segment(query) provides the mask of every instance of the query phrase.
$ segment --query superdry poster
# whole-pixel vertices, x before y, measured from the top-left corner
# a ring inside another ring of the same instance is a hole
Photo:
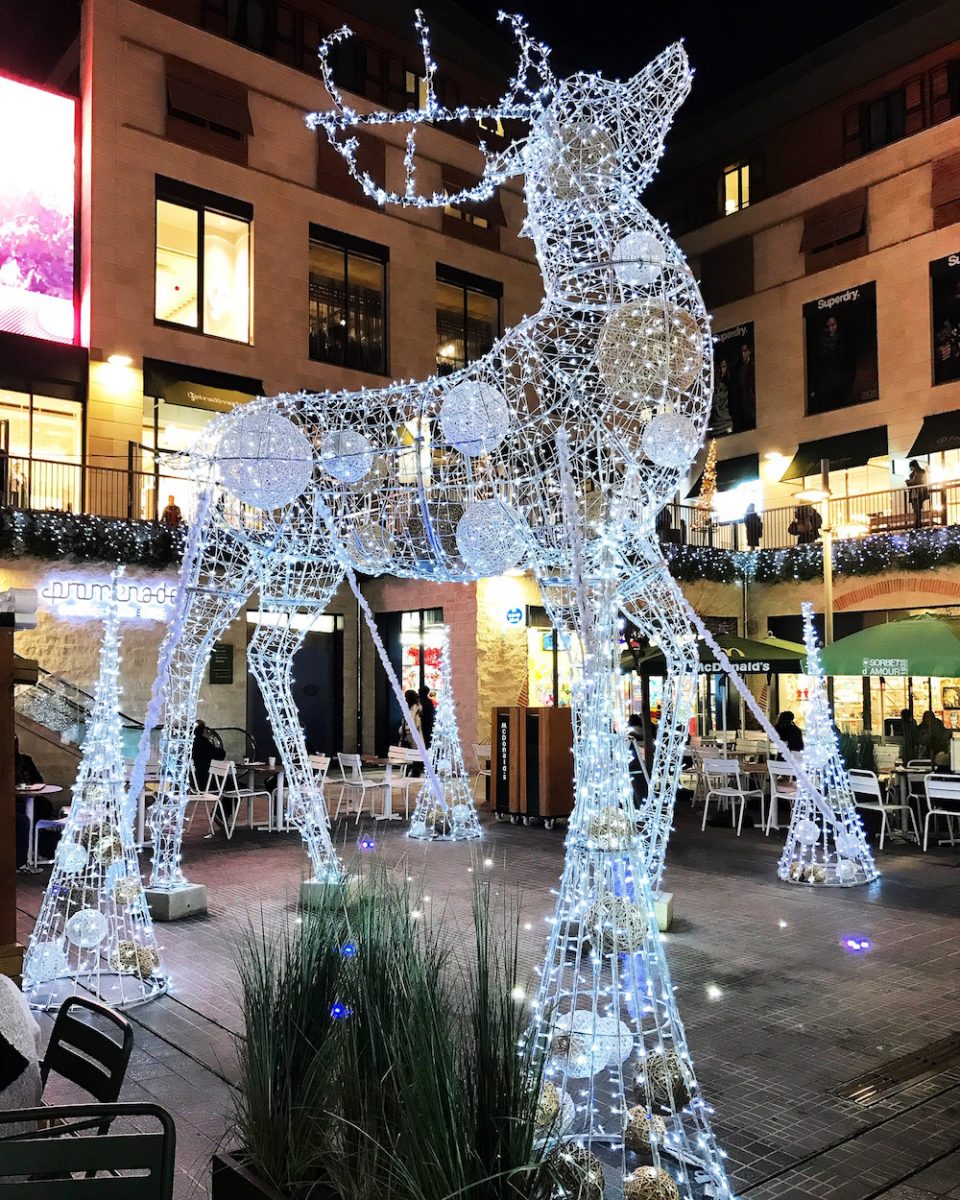
[[[709,434],[714,437],[750,430],[756,428],[756,400],[754,323],[748,322],[717,333],[714,338],[714,384]]]
[[[930,263],[932,303],[933,363],[933,381],[936,385],[960,379],[960,253],[955,253]]]
[[[853,286],[803,305],[806,349],[807,413],[814,414],[840,409],[877,399],[879,395],[876,310],[876,284],[871,282]]]

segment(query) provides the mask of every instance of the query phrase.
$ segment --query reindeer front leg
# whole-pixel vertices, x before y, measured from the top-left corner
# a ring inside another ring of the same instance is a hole
[[[248,650],[248,663],[261,691],[287,781],[287,814],[300,832],[310,859],[313,882],[339,882],[343,876],[343,868],[329,835],[325,802],[310,762],[298,711],[291,689],[293,659],[305,639],[307,621],[300,621],[295,627],[290,619],[294,613],[321,614],[325,609],[343,576],[341,569],[332,558],[329,564],[295,564],[261,580],[260,611],[277,614],[281,619],[275,624],[260,623]]]
[[[635,547],[647,563],[630,575],[621,604],[622,611],[648,638],[658,643],[664,654],[666,665],[661,716],[656,736],[649,792],[640,817],[642,832],[647,849],[647,868],[652,891],[659,894],[688,734],[692,698],[698,676],[699,657],[697,640],[676,593],[676,585],[658,547],[651,541]]]
[[[168,637],[174,639],[166,683],[166,713],[159,746],[160,775],[157,798],[150,812],[150,825],[155,841],[150,889],[161,894],[189,886],[181,865],[185,809],[188,800],[194,729],[202,677],[213,643],[226,631],[252,590],[256,576],[247,551],[232,545],[233,560],[229,576],[225,578],[217,548],[216,531],[194,563],[186,563],[180,586],[188,591],[181,624],[171,628]]]

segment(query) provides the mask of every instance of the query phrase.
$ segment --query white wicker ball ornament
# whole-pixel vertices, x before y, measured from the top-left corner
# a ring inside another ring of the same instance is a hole
[[[658,466],[666,468],[685,468],[694,458],[699,445],[699,435],[693,421],[685,415],[677,413],[663,413],[654,416],[643,431],[641,445],[644,454]]]
[[[444,398],[440,411],[440,425],[444,439],[462,454],[472,457],[491,452],[499,447],[508,433],[511,413],[507,398],[500,389],[480,380],[465,380],[451,389]]]
[[[374,466],[375,452],[369,440],[359,431],[349,428],[328,432],[323,438],[320,455],[322,467],[328,474],[344,483],[353,484],[358,482],[368,475]]]
[[[451,816],[454,824],[463,826],[468,823],[472,815],[473,811],[472,807],[467,804],[454,804],[451,809]]]
[[[802,818],[796,825],[795,833],[797,840],[801,845],[808,846],[814,845],[819,839],[820,831],[817,823],[809,818]]]
[[[565,122],[561,125],[554,119],[550,119],[551,142],[546,160],[546,182],[556,198],[562,200],[575,200],[588,196],[604,195],[615,186],[618,158],[616,143],[605,130],[589,122]]]
[[[613,1016],[604,1018],[598,1029],[597,1037],[601,1044],[606,1049],[608,1065],[612,1067],[624,1062],[632,1055],[635,1047],[635,1040],[634,1035],[628,1023]]]
[[[860,849],[860,843],[856,835],[846,831],[841,831],[835,837],[837,853],[843,858],[856,858]]]
[[[301,497],[312,479],[314,463],[313,449],[305,434],[283,415],[277,412],[240,410],[236,416],[232,416],[220,439],[218,450],[218,463],[223,486],[238,499],[254,508],[267,511],[283,507]]]
[[[76,874],[84,869],[88,861],[88,855],[85,849],[72,840],[61,841],[56,853],[56,861],[58,869],[66,874]]]
[[[624,1200],[680,1200],[680,1193],[674,1178],[663,1169],[652,1166],[642,1166],[624,1179]]]
[[[68,971],[69,965],[67,955],[60,944],[48,941],[34,943],[27,954],[24,971],[32,983],[42,983],[51,981]]]
[[[808,769],[817,770],[823,767],[829,759],[831,754],[830,746],[817,742],[804,750],[803,755],[803,760],[804,764]]]
[[[667,259],[665,247],[653,233],[643,231],[629,234],[618,242],[614,248],[613,255],[614,268],[617,279],[624,287],[634,288],[645,287],[655,282],[660,276]]]
[[[466,564],[485,576],[498,575],[517,566],[524,559],[525,549],[523,538],[518,527],[518,519],[503,502],[497,499],[474,501],[467,507],[456,527],[456,545]]]
[[[856,862],[846,858],[840,858],[836,865],[836,873],[838,881],[842,883],[853,883],[856,879],[858,867]]]
[[[606,320],[597,345],[597,363],[603,381],[621,406],[631,408],[645,398],[662,399],[668,386],[682,391],[692,386],[703,370],[704,340],[695,317],[686,310],[668,301],[641,300],[624,304],[614,309]]]
[[[347,542],[347,550],[352,562],[361,570],[379,572],[390,564],[395,548],[395,540],[392,534],[379,523],[372,521],[355,528],[352,539]]]
[[[66,922],[65,931],[68,940],[75,945],[82,948],[90,948],[100,945],[107,935],[109,928],[109,924],[106,917],[95,909],[86,908],[77,913]]]
[[[648,928],[647,914],[640,905],[623,896],[605,896],[593,905],[587,913],[586,922],[597,946],[604,954],[621,953],[634,953],[641,948]]]
[[[666,1138],[667,1131],[665,1121],[657,1115],[648,1115],[646,1108],[641,1105],[630,1108],[627,1114],[627,1122],[624,1132],[624,1141],[627,1148],[646,1160],[653,1160],[653,1145],[662,1146]]]

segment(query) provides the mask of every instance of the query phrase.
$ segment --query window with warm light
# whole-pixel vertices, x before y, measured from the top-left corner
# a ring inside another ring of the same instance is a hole
[[[27,507],[65,511],[79,511],[81,496],[82,430],[83,426],[82,405],[77,388],[68,384],[37,381],[34,392],[0,386],[0,445],[7,455],[3,503],[16,507]]]
[[[156,215],[155,319],[160,323],[192,329],[204,334],[241,342],[251,341],[251,245],[252,207],[181,185],[161,187],[158,180]]]
[[[740,163],[724,168],[722,182],[724,215],[729,215],[749,206],[750,200],[750,168],[748,163]]]
[[[481,357],[489,351],[500,332],[500,308],[503,287],[499,283],[438,266],[437,271],[436,298],[437,343],[436,358],[438,375],[448,375]]]
[[[309,257],[309,357],[315,361],[345,366],[377,374],[387,374],[386,303],[386,282],[387,248],[327,229],[311,225]]]

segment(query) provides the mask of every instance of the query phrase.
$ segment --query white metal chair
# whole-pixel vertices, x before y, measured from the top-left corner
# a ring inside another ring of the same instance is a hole
[[[796,780],[796,772],[784,762],[768,761],[766,767],[770,783],[770,793],[768,813],[764,828],[765,835],[769,835],[775,816],[779,828],[779,801],[783,800],[791,807],[795,801],[797,793]]]
[[[704,813],[701,829],[705,829],[709,813],[711,799],[716,799],[719,810],[722,805],[728,802],[731,806],[731,823],[735,826],[737,835],[740,836],[747,798],[754,795],[760,797],[761,825],[765,819],[764,809],[765,795],[761,789],[744,789],[738,760],[732,759],[722,759],[704,759],[703,767],[707,788],[704,805]]]
[[[929,827],[931,818],[943,816],[947,819],[948,838],[939,840],[938,844],[956,845],[960,837],[954,823],[960,823],[960,778],[939,776],[932,774],[925,776],[924,785],[927,809],[924,819],[923,849],[925,853],[928,847]]]
[[[330,763],[330,758],[322,754],[315,754],[313,755],[308,755],[308,761],[314,773],[314,779],[322,793],[325,785]]]
[[[904,813],[912,824],[918,844],[920,839],[915,815],[911,806],[891,797],[895,794],[889,790],[885,794],[878,778],[874,772],[858,769],[850,769],[848,775],[853,794],[855,808],[859,810],[879,812],[881,816],[881,824],[878,848],[882,851],[888,827],[888,819],[890,815],[896,813],[900,814],[902,825],[906,828]]]
[[[67,824],[67,817],[60,818],[46,818],[36,819],[31,828],[27,867],[33,871],[38,871],[41,866],[50,864],[54,860],[50,859],[39,860],[39,836],[41,832],[55,830],[62,833]]]
[[[269,805],[273,802],[269,792],[250,787],[241,787],[236,776],[236,763],[228,758],[219,758],[210,763],[210,773],[206,778],[206,786],[203,791],[197,791],[192,798],[193,809],[187,823],[188,829],[199,806],[203,805],[211,835],[215,830],[214,822],[218,811],[228,840],[233,837],[236,821],[240,813],[240,801],[247,800],[247,824],[253,829],[253,805],[259,797],[263,797]],[[227,800],[234,800],[232,815],[227,815]],[[196,778],[191,769],[192,780],[196,785]]]
[[[368,794],[379,790],[385,796],[387,785],[383,778],[375,779],[364,776],[360,755],[338,752],[337,756],[342,776],[342,780],[334,814],[335,819],[339,816],[345,792],[355,793],[357,797],[356,822],[358,823],[363,810],[364,801]],[[371,798],[369,811],[373,812],[373,803]]]
[[[491,770],[492,748],[490,744],[484,744],[474,743],[473,748],[477,765],[473,788],[473,794],[474,802],[477,803],[477,792],[482,780],[491,778]]]
[[[417,749],[391,745],[388,749],[388,761],[390,769],[384,782],[393,790],[402,791],[404,797],[405,819],[409,819],[410,796],[410,787],[419,787],[423,781],[418,777],[410,774],[410,770],[413,765],[422,761]]]

